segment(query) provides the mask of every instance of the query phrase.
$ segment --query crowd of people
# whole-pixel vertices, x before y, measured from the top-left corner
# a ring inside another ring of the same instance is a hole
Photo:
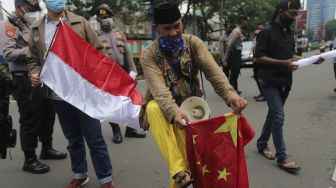
[[[15,0],[15,15],[17,19],[1,23],[0,28],[4,29],[4,37],[0,38],[4,56],[9,65],[14,86],[13,95],[17,102],[19,113],[21,148],[25,156],[23,170],[36,174],[47,173],[50,167],[39,160],[35,152],[39,140],[42,144],[40,160],[61,160],[67,158],[67,153],[55,150],[52,144],[52,136],[56,113],[63,132],[68,142],[67,148],[71,160],[72,180],[65,188],[82,187],[89,182],[85,148],[85,142],[88,146],[94,169],[102,188],[113,188],[112,173],[112,165],[107,147],[103,137],[99,120],[94,119],[65,101],[49,88],[42,84],[39,76],[47,53],[60,20],[67,24],[80,36],[123,68],[135,80],[137,73],[125,34],[121,31],[113,28],[113,12],[105,3],[96,8],[95,14],[101,28],[98,32],[91,28],[86,19],[65,9],[66,0],[43,0],[47,8],[47,13],[41,19],[33,18],[33,12],[40,11],[39,0]],[[232,109],[238,115],[247,105],[247,100],[240,96],[241,92],[237,89],[241,65],[242,42],[245,38],[242,31],[248,26],[248,17],[240,16],[237,20],[237,27],[230,33],[226,32],[222,39],[221,57],[223,64],[223,70],[218,66],[202,40],[194,35],[184,34],[181,13],[177,5],[170,3],[160,3],[154,8],[153,17],[158,38],[143,50],[140,58],[141,64],[148,87],[146,111],[150,130],[164,158],[168,163],[171,188],[186,188],[193,183],[192,175],[189,171],[185,148],[185,128],[190,122],[186,113],[179,107],[184,100],[191,96],[203,97],[204,93],[201,87],[201,82],[198,72],[202,72],[218,94]],[[254,76],[261,94],[254,98],[258,101],[267,101],[268,113],[260,136],[257,142],[257,150],[267,159],[276,160],[279,167],[287,172],[296,173],[301,169],[298,164],[288,159],[283,133],[284,123],[284,105],[291,89],[293,71],[299,67],[291,63],[302,58],[296,54],[294,32],[290,27],[298,13],[301,5],[299,0],[284,0],[277,5],[270,24],[266,26],[259,25],[254,33]],[[146,138],[146,132],[127,126],[125,137]],[[123,141],[119,125],[114,123],[110,123],[113,133],[113,143],[119,143]],[[275,153],[269,149],[268,144],[271,134],[275,148]],[[319,59],[318,64],[324,60]]]

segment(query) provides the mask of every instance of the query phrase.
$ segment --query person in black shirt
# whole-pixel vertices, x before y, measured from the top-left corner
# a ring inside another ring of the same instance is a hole
[[[302,57],[295,55],[295,50],[294,31],[291,30],[290,26],[294,21],[300,7],[300,0],[286,0],[280,2],[277,6],[272,19],[271,24],[260,32],[257,38],[255,57],[257,61],[260,65],[259,80],[268,104],[268,113],[260,136],[257,142],[258,151],[267,158],[273,160],[277,158],[278,166],[288,172],[295,173],[301,169],[299,165],[288,160],[283,136],[284,114],[284,105],[292,86],[292,72],[299,67],[291,63],[301,58]],[[272,133],[273,141],[276,151],[276,155],[275,156],[269,148],[267,143]],[[324,61],[321,58],[319,62]]]

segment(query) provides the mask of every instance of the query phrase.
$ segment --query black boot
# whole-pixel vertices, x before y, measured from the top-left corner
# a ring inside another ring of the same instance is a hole
[[[45,148],[47,149],[43,149],[41,150],[40,159],[43,160],[59,160],[67,158],[67,153],[58,151],[52,148],[47,148],[49,149]]]
[[[25,160],[23,168],[23,172],[24,171],[30,172],[36,174],[40,174],[47,173],[49,170],[49,166],[40,162],[37,158],[36,156],[32,158],[30,158]]]
[[[110,123],[113,133],[113,142],[117,144],[122,143],[122,137],[120,128],[118,124]]]
[[[129,137],[140,138],[145,138],[146,136],[146,132],[144,131],[135,129],[130,127],[126,127],[125,137]]]

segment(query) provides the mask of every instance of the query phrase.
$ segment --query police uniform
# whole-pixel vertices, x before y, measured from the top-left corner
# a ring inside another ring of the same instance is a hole
[[[133,59],[131,52],[128,46],[126,37],[124,33],[117,29],[106,31],[103,29],[97,33],[110,59],[114,60],[117,63],[134,79],[136,78],[137,72]],[[126,127],[126,131],[125,136],[127,137],[131,137],[144,138],[147,134],[143,131],[134,129],[130,127]],[[113,143],[122,143],[122,138],[119,125],[114,123],[110,123],[113,131]],[[113,16],[113,14],[109,7],[105,4],[101,4],[96,10],[96,15],[99,16],[104,15],[109,17]]]
[[[241,27],[236,27],[231,33],[228,38],[228,44],[227,49],[225,53],[226,58],[227,56],[228,69],[225,70],[225,75],[229,78],[230,82],[230,83],[238,93],[240,93],[238,90],[238,79],[242,65],[241,57],[242,51],[242,42],[245,37],[244,37],[240,28]]]
[[[21,147],[25,155],[25,159],[24,170],[34,173],[46,173],[50,168],[44,164],[39,162],[35,153],[36,148],[39,140],[42,142],[41,159],[62,159],[66,158],[66,153],[57,151],[52,148],[52,139],[53,127],[55,120],[55,112],[49,99],[43,97],[40,86],[33,88],[29,78],[28,65],[28,58],[29,50],[28,43],[30,32],[29,25],[17,27],[16,22],[3,22],[1,26],[2,30],[1,45],[3,45],[3,53],[5,58],[8,62],[10,71],[11,71],[13,84],[13,95],[17,102],[18,108],[20,115],[19,121],[20,125],[20,133]],[[36,3],[37,1],[30,0],[31,2]]]

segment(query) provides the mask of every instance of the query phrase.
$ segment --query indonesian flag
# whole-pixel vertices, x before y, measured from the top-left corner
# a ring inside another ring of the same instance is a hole
[[[188,161],[192,176],[195,180],[194,185],[195,188],[249,188],[248,176],[244,150],[244,146],[254,137],[255,133],[254,131],[246,120],[242,115],[226,114],[224,117],[224,115],[198,122],[192,123],[186,130],[186,140]]]
[[[139,128],[139,123],[138,118],[143,98],[140,93],[135,87],[136,83],[119,65],[97,50],[64,23],[60,22],[55,38],[51,46],[40,75],[42,81],[61,98],[93,118],[122,125],[130,126],[135,128]]]

